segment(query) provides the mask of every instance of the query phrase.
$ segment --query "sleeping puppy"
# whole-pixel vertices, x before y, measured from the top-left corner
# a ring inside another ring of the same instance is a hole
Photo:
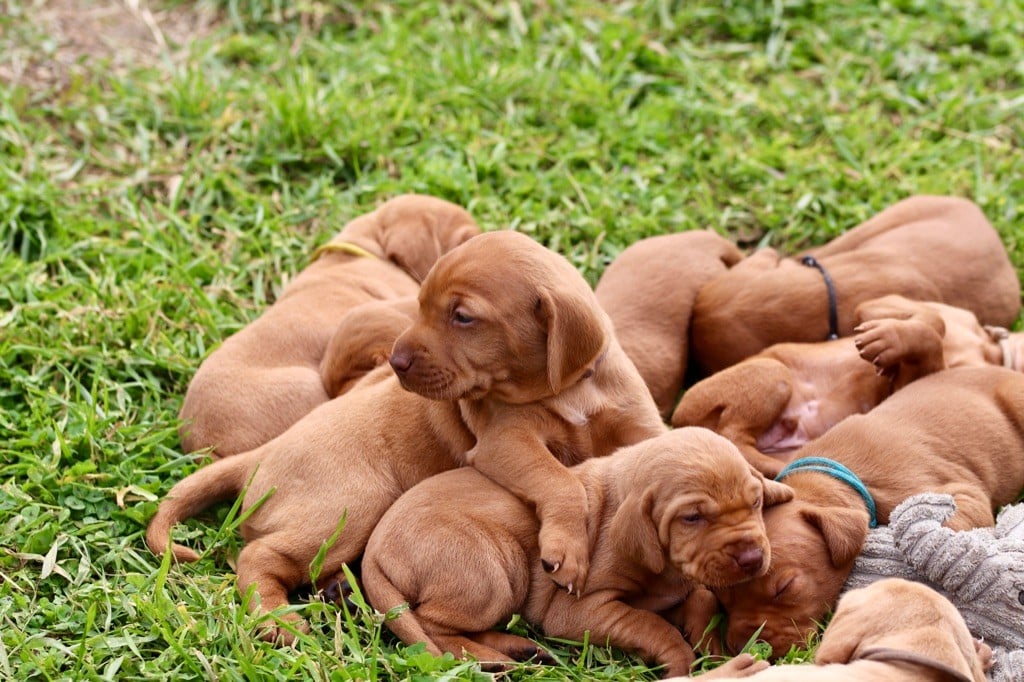
[[[579,598],[557,588],[540,567],[537,518],[529,506],[470,467],[431,477],[402,496],[383,517],[368,542],[362,568],[365,593],[375,609],[385,613],[406,603],[410,607],[384,623],[408,645],[423,641],[432,654],[472,655],[482,662],[503,663],[537,654],[537,645],[522,637],[493,630],[516,613],[542,628],[547,636],[582,640],[589,630],[591,640],[638,652],[644,659],[666,666],[667,674],[687,674],[695,656],[680,631],[657,613],[677,608],[700,585],[728,585],[766,573],[771,555],[764,533],[761,508],[791,499],[789,487],[766,479],[753,471],[730,442],[702,428],[678,429],[573,467],[569,472],[585,490],[588,513],[586,524],[593,548],[590,577]],[[689,612],[690,633],[699,638],[712,613]]]
[[[699,290],[704,284],[740,261],[743,257],[737,247],[711,230],[697,230],[643,239],[626,248],[607,268],[594,289],[598,301],[612,319],[619,342],[646,382],[663,417],[669,416],[683,386],[688,360],[689,331],[691,312]]]
[[[712,374],[779,342],[817,342],[827,339],[832,330],[840,337],[853,333],[855,308],[865,301],[896,293],[915,300],[936,301],[972,311],[982,324],[1010,327],[1020,311],[1020,282],[998,234],[976,205],[965,199],[936,196],[918,196],[901,201],[825,245],[786,259],[770,249],[759,250],[701,288],[693,308],[690,355],[705,374]],[[830,329],[830,297],[835,302],[835,329]],[[800,263],[802,256],[813,256],[819,268]],[[830,282],[835,296],[828,293]]]
[[[559,487],[565,475],[582,491],[582,485],[564,467],[666,431],[642,379],[617,346],[607,321],[579,273],[566,260],[520,234],[494,231],[471,239],[441,258],[423,283],[416,325],[398,343],[391,363],[403,367],[402,383],[419,385],[430,399],[403,389],[388,364],[373,370],[349,391],[315,409],[282,434],[259,448],[206,465],[171,488],[146,530],[148,546],[159,555],[169,547],[179,561],[195,560],[196,552],[170,541],[171,526],[214,503],[244,493],[241,530],[246,543],[237,560],[238,585],[242,594],[255,585],[259,612],[266,613],[288,604],[288,592],[310,582],[309,565],[327,542],[321,575],[332,577],[361,554],[374,525],[400,494],[427,477],[466,463],[483,444],[500,451],[476,459],[492,465],[503,446],[508,448],[507,473],[533,494],[557,505],[576,490]],[[289,642],[302,625],[294,612],[280,617],[281,625],[266,636]],[[441,344],[442,355],[407,357],[419,334]],[[579,542],[587,548],[586,526],[581,515]],[[333,545],[328,542],[344,517],[344,528]]]
[[[754,682],[983,682],[992,655],[989,647],[971,636],[962,616],[946,598],[925,585],[896,578],[890,578],[844,594],[831,621],[825,630],[815,655],[815,665],[779,665],[742,678]]]
[[[793,644],[802,645],[834,605],[868,533],[873,508],[878,523],[886,524],[893,508],[908,497],[925,491],[952,494],[958,512],[944,524],[957,531],[994,525],[993,510],[1016,499],[1024,485],[1024,375],[1005,368],[988,366],[948,369],[922,378],[899,390],[867,414],[850,416],[797,452],[795,458],[826,458],[833,463],[811,460],[811,467],[794,470],[783,479],[797,493],[793,501],[764,512],[774,561],[770,572],[741,586],[716,590],[729,617],[727,642],[735,651],[756,632],[781,655]],[[839,471],[835,463],[845,466],[848,472]]]
[[[416,295],[420,281],[439,256],[480,232],[469,213],[454,204],[429,196],[403,195],[348,223],[337,237],[319,249],[317,258],[291,281],[277,300],[261,316],[230,337],[203,361],[190,383],[180,411],[182,447],[188,452],[211,447],[214,458],[251,450],[278,435],[315,407],[330,399],[320,376],[320,363],[339,318],[351,308],[366,302]]]
[[[939,303],[914,301],[893,294],[860,304],[855,312],[855,336],[826,342],[776,344],[695,384],[686,392],[671,418],[674,426],[704,426],[734,441],[751,463],[767,476],[776,476],[795,451],[848,416],[869,411],[896,390],[917,378],[946,368],[993,365],[1024,371],[1024,334],[1010,333],[1003,329],[983,328],[972,312]]]
[[[582,275],[563,257],[519,233],[506,231],[485,233],[439,259],[420,288],[418,320],[396,340],[390,362],[404,388],[434,400],[457,400],[461,416],[477,442],[465,459],[484,475],[535,507],[540,522],[540,559],[555,581],[574,592],[583,589],[588,569],[587,500],[583,484],[564,467],[659,434],[666,430],[646,385],[619,345],[609,319]]]
[[[415,319],[418,303],[415,296],[361,304],[342,316],[328,344],[320,365],[321,378],[328,397],[334,398],[350,389],[355,383],[375,368],[388,362],[394,341]]]

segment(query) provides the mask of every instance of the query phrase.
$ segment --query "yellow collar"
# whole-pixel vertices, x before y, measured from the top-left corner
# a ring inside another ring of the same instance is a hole
[[[313,262],[317,260],[326,253],[344,253],[356,256],[369,258],[378,259],[378,256],[359,246],[350,242],[338,241],[333,241],[324,244],[315,249],[309,261]]]

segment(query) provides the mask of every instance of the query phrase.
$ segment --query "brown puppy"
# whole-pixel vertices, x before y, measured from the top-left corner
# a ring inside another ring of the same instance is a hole
[[[375,368],[388,362],[395,339],[415,320],[418,302],[415,296],[397,299],[371,302],[357,306],[342,316],[328,344],[320,365],[320,373],[328,397],[334,398],[350,389],[356,382]]]
[[[986,669],[990,662],[991,651],[987,645],[973,639],[961,615],[946,598],[925,585],[891,577],[843,595],[815,653],[815,665],[781,665],[741,679],[765,682],[984,682]]]
[[[1020,310],[1020,282],[997,233],[974,203],[953,197],[921,196],[903,200],[826,245],[800,254],[814,256],[834,282],[838,336],[852,334],[855,308],[862,302],[890,294],[900,294],[912,299],[936,301],[973,311],[982,324],[1010,327]],[[702,287],[692,311],[691,355],[702,370],[709,374],[736,363],[777,342],[819,342],[829,335],[829,298],[825,278],[819,270],[765,249],[750,256]]]
[[[694,302],[701,287],[714,277],[740,261],[743,257],[735,245],[709,229],[653,237],[641,240],[628,247],[608,266],[594,290],[598,301],[612,319],[618,340],[645,380],[663,417],[669,416],[682,388],[687,367],[690,319]]]
[[[630,650],[665,667],[668,674],[686,674],[696,657],[678,629],[656,613],[678,607],[698,585],[729,585],[765,573],[771,560],[760,509],[793,498],[790,488],[757,475],[729,441],[705,429],[690,428],[672,431],[570,469],[587,494],[587,524],[593,546],[591,575],[579,599],[556,587],[539,565],[538,523],[532,510],[516,497],[469,467],[435,476],[407,492],[384,515],[367,544],[362,571],[364,589],[372,606],[383,613],[407,603],[410,608],[384,623],[408,645],[423,641],[431,653],[469,654],[484,662],[505,662],[537,653],[537,646],[524,638],[492,630],[518,612],[550,636],[582,640],[589,630],[591,640]],[[699,639],[710,614],[693,612],[694,634]]]
[[[418,319],[395,343],[390,362],[404,387],[431,399],[458,401],[461,414],[477,441],[466,460],[494,481],[535,506],[540,522],[540,559],[558,583],[575,591],[583,588],[588,569],[587,500],[582,484],[565,466],[665,432],[666,428],[642,379],[617,342],[610,322],[584,278],[565,258],[517,232],[505,231],[484,233],[439,259],[421,286]]]
[[[454,204],[429,196],[403,195],[348,223],[336,238],[321,248],[320,255],[289,283],[279,298],[261,316],[230,337],[202,363],[188,386],[180,413],[182,446],[187,452],[212,447],[215,458],[253,449],[279,434],[329,397],[320,378],[319,365],[339,318],[354,306],[371,301],[416,295],[419,283],[438,256],[480,232],[469,213]]]
[[[639,375],[614,341],[610,326],[579,273],[564,259],[523,236],[499,232],[473,238],[440,259],[424,283],[417,334],[440,315],[438,336],[449,338],[452,361],[437,368],[449,383],[436,385],[432,401],[402,389],[388,366],[376,369],[341,396],[318,407],[274,440],[256,449],[203,467],[172,488],[150,523],[146,540],[155,553],[167,549],[172,525],[213,503],[239,494],[248,482],[242,509],[252,513],[240,527],[247,544],[237,559],[238,585],[243,593],[254,584],[263,613],[287,604],[287,592],[310,581],[308,566],[345,517],[344,530],[326,553],[321,575],[331,576],[360,555],[375,523],[401,493],[429,476],[465,463],[469,449],[496,436],[511,447],[510,472],[534,494],[552,497],[557,506],[563,472],[582,488],[564,466],[664,432],[665,428]],[[509,435],[481,431],[481,409],[494,409],[496,423],[523,430]],[[195,552],[176,544],[171,548],[178,560],[195,560]],[[284,626],[268,635],[290,641],[296,625]],[[537,439],[541,453],[516,445],[523,437]],[[439,296],[458,291],[459,305]],[[579,541],[587,548],[585,524]],[[502,409],[512,420],[501,422]],[[282,619],[298,621],[293,612]]]
[[[1001,367],[953,368],[924,377],[895,393],[867,414],[849,417],[797,452],[797,457],[825,457],[842,464],[859,477],[877,505],[877,523],[886,523],[893,507],[913,494],[929,491],[952,494],[959,510],[945,525],[957,530],[994,525],[993,508],[1013,501],[1024,486],[1024,375]],[[742,586],[717,591],[729,616],[728,644],[737,649],[763,624],[761,637],[782,654],[793,644],[802,644],[834,604],[869,531],[868,501],[851,485],[819,471],[799,470],[783,479],[796,491],[796,499],[764,513],[773,554],[771,572]]]
[[[254,450],[227,457],[204,466],[172,487],[148,525],[146,540],[153,553],[161,554],[168,549],[172,526],[215,503],[245,493],[240,513],[252,513],[240,526],[245,545],[237,558],[237,587],[243,595],[253,586],[257,596],[249,607],[264,614],[287,605],[289,592],[310,582],[310,564],[345,519],[342,532],[326,553],[321,576],[334,576],[343,565],[357,560],[376,522],[399,495],[423,479],[462,464],[464,453],[475,444],[453,403],[427,400],[403,390],[387,366],[378,368],[348,392],[317,407],[276,438]],[[294,612],[280,616],[281,627],[265,629],[264,637],[290,643],[305,625]],[[169,546],[177,561],[195,561],[199,554],[177,543]]]
[[[817,343],[776,344],[688,388],[672,417],[673,426],[706,426],[737,443],[747,459],[766,475],[775,476],[794,451],[850,415],[867,412],[894,391],[925,374],[952,367],[997,365],[1024,371],[1024,335],[982,327],[972,312],[938,303],[913,301],[895,294],[865,302],[855,310],[855,337]]]

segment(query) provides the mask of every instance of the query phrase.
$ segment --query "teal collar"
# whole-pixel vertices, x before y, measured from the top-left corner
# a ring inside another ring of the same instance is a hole
[[[877,527],[876,505],[868,489],[855,473],[840,463],[830,459],[821,457],[808,457],[795,460],[789,464],[776,476],[775,480],[780,481],[785,477],[799,471],[813,471],[826,474],[849,485],[863,498],[870,516],[870,528]]]

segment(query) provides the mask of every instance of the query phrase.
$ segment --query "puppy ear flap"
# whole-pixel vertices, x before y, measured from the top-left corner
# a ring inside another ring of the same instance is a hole
[[[546,326],[547,333],[546,350],[547,372],[549,388],[556,396],[565,387],[575,382],[605,347],[605,331],[600,318],[594,311],[597,303],[584,300],[581,296],[569,290],[550,289],[541,292],[537,305],[537,313],[542,325]]]
[[[479,228],[467,217],[468,223],[461,226],[453,227],[447,224],[454,222],[452,216],[438,215],[431,213],[425,213],[420,215],[403,216],[384,231],[382,247],[386,258],[394,263],[419,283],[423,281],[435,262],[446,253],[479,233]]]
[[[761,481],[763,490],[763,507],[769,507],[791,501],[795,495],[795,491],[789,486],[766,477],[754,467],[750,465],[751,473]]]
[[[614,514],[609,529],[611,544],[622,555],[638,562],[652,573],[661,573],[665,567],[664,551],[659,540],[657,529],[652,515],[653,497],[649,490],[642,493],[634,492],[629,493]]]
[[[868,532],[868,518],[866,512],[840,507],[828,507],[819,509],[804,509],[800,513],[808,523],[818,529],[822,536],[829,552],[831,561],[834,567],[841,568],[850,564],[860,552]]]

